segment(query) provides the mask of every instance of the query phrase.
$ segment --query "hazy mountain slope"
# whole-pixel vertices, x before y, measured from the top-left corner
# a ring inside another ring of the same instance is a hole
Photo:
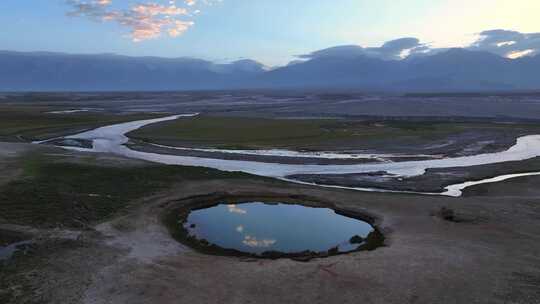
[[[511,60],[486,52],[478,52],[461,49],[452,49],[435,55],[417,57],[399,61],[386,61],[374,58],[364,57],[338,57],[318,58],[278,69],[261,76],[266,86],[291,86],[295,87],[304,86],[308,87],[315,86],[371,88],[375,89],[412,91],[417,90],[477,90],[536,89],[540,88],[540,60],[536,58],[525,58],[517,60]]]
[[[379,87],[398,79],[394,76],[402,69],[400,62],[394,61],[386,61],[374,58],[363,56],[357,56],[352,58],[329,57],[317,58],[301,63],[294,64],[265,73],[259,77],[259,84],[270,87],[297,87],[301,86],[318,87]]]
[[[189,58],[132,57],[106,54],[98,55],[72,55],[56,53],[40,53],[0,52],[0,90],[6,91],[43,90],[77,91],[96,90],[187,90],[210,89],[273,88],[336,88],[415,91],[507,90],[516,89],[540,89],[540,56],[520,58],[515,60],[507,59],[491,53],[471,51],[462,49],[451,49],[429,56],[417,56],[403,60],[383,60],[364,55],[344,56],[337,54],[318,57],[268,71],[262,64],[252,60],[242,60],[227,64],[217,64],[204,60]]]
[[[0,89],[5,90],[169,90],[192,89],[207,89],[228,87],[237,82],[264,71],[262,66],[255,63],[242,61],[224,65],[217,65],[207,61],[197,59],[185,58],[172,59],[152,57],[132,57],[113,55],[73,55],[50,53],[30,53],[0,52]]]
[[[515,80],[512,72],[514,63],[513,61],[490,53],[469,51],[462,49],[451,49],[451,50],[430,56],[419,57],[410,59],[405,61],[405,68],[401,77],[403,80],[394,84],[396,87],[411,90],[482,90],[505,89],[519,88],[520,84]]]

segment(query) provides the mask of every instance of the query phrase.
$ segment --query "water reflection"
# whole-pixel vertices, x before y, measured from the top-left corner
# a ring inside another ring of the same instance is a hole
[[[257,238],[249,235],[246,235],[243,240],[242,243],[247,246],[250,247],[257,247],[266,248],[270,247],[276,243],[277,241],[273,239],[269,239],[257,240]]]
[[[230,249],[255,254],[261,254],[265,252],[295,253],[307,251],[311,251],[319,253],[331,250],[339,252],[347,252],[356,250],[365,243],[365,238],[374,230],[371,225],[363,221],[336,214],[333,210],[325,208],[316,208],[280,203],[249,202],[240,204],[220,204],[210,208],[192,211],[188,216],[184,226],[190,236],[194,237],[225,249]]]
[[[246,210],[239,208],[234,204],[229,204],[231,205],[227,205],[229,212],[233,213],[242,214],[246,214],[247,212]]]

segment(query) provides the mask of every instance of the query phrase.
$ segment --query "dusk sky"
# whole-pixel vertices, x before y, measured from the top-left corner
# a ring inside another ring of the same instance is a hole
[[[522,38],[528,41],[539,40],[540,24],[537,17],[540,10],[540,0],[416,0],[403,1],[387,0],[372,1],[362,0],[185,0],[172,1],[120,0],[1,0],[0,5],[0,49],[19,51],[53,51],[73,53],[113,53],[138,56],[145,55],[171,57],[189,56],[222,62],[245,58],[258,60],[268,65],[282,65],[295,59],[295,55],[307,54],[317,50],[340,45],[380,46],[387,41],[404,37],[414,37],[433,48],[456,47],[468,46],[479,38],[478,34],[484,30],[503,29],[526,33]],[[536,44],[529,44],[512,52],[537,53]]]

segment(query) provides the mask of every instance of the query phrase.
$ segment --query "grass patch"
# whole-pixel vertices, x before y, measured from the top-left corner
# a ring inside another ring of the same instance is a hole
[[[109,217],[130,205],[133,200],[147,196],[169,187],[173,184],[184,181],[218,179],[247,176],[243,174],[227,173],[203,168],[157,165],[153,165],[134,167],[106,167],[97,165],[51,162],[42,157],[32,157],[23,161],[24,178],[10,182],[0,187],[0,215],[6,222],[41,227],[83,227],[88,224],[105,219]]]
[[[157,117],[156,115],[142,114],[119,115],[104,113],[89,113],[57,114],[46,113],[49,109],[41,107],[4,106],[0,106],[0,141],[28,141],[43,140],[51,138],[71,134],[83,130],[95,128],[106,125],[130,121]]]
[[[527,130],[540,128],[533,125],[517,125],[481,123],[429,122],[383,121],[385,122],[368,121],[332,120],[317,119],[305,120],[283,119],[244,118],[236,117],[215,117],[202,116],[190,119],[182,119],[148,126],[130,133],[130,137],[145,141],[171,145],[188,143],[198,146],[213,147],[226,149],[239,148],[247,149],[266,148],[289,148],[315,150],[320,147],[330,147],[334,145],[357,143],[360,147],[364,142],[386,140],[413,139],[426,141],[439,139],[473,129],[487,131],[505,132],[510,129],[514,130],[519,129]]]

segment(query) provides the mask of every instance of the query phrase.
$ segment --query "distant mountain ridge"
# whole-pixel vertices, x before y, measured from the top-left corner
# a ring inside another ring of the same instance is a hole
[[[400,91],[452,91],[535,90],[540,89],[540,56],[509,59],[490,53],[460,49],[450,49],[430,56],[414,56],[401,60],[385,60],[363,55],[351,56],[330,55],[318,57],[270,70],[261,63],[247,59],[225,64],[218,64],[201,59],[187,58],[133,57],[112,54],[74,55],[60,53],[0,51],[0,91],[58,91],[177,90],[280,88],[325,88]]]
[[[248,60],[237,61],[229,64],[217,64],[200,59],[184,58],[132,57],[109,54],[87,55],[74,55],[58,53],[23,53],[2,51],[0,55],[0,90],[20,91],[29,90],[45,91],[56,90],[81,91],[104,90],[177,90],[202,89],[226,87],[230,84],[264,72],[264,66],[254,61]]]

